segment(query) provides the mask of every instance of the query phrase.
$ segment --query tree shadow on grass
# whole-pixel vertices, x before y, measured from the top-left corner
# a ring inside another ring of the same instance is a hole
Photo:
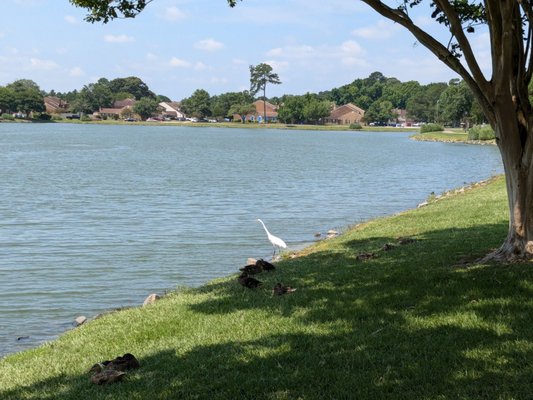
[[[339,243],[341,250],[319,252],[281,263],[275,272],[259,275],[265,282],[263,287],[253,291],[242,287],[234,280],[214,283],[198,289],[207,299],[188,306],[199,315],[229,317],[237,313],[252,320],[257,314],[270,329],[258,328],[254,337],[241,338],[237,335],[209,344],[197,345],[186,351],[168,348],[140,359],[142,368],[130,374],[124,382],[106,388],[88,384],[88,376],[62,376],[0,394],[2,399],[36,398],[43,399],[276,399],[458,399],[515,399],[530,398],[533,385],[533,331],[530,326],[533,313],[533,268],[531,264],[456,266],[464,257],[477,258],[488,250],[481,240],[473,242],[464,238],[483,238],[489,230],[496,237],[505,230],[500,225],[474,227],[470,229],[428,232],[413,243],[384,251],[381,246],[386,243],[397,243],[397,237],[383,237]],[[278,280],[298,288],[296,292],[285,296],[272,296],[270,289]],[[376,252],[375,258],[359,261],[353,256],[359,252]],[[288,327],[282,324],[288,317],[299,322]]]

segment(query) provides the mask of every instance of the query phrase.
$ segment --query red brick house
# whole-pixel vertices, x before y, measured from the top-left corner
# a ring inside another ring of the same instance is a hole
[[[364,116],[365,111],[351,103],[349,103],[338,107],[336,105],[331,112],[330,116],[325,119],[325,123],[337,124],[342,125],[356,123],[360,123]]]
[[[45,97],[44,98],[45,108],[47,113],[52,114],[59,114],[68,112],[69,104],[65,101],[57,97],[53,96],[47,96]]]
[[[268,102],[264,102],[263,100],[258,100],[253,103],[256,110],[254,113],[248,114],[246,115],[245,120],[249,122],[263,122],[264,116],[264,108],[266,104],[266,116],[267,122],[277,122],[278,116],[278,106],[272,104]],[[237,120],[241,120],[241,116],[239,114],[235,114],[233,118],[237,121]]]

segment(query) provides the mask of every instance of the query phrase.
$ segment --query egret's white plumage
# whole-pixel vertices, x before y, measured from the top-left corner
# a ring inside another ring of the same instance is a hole
[[[271,244],[273,245],[274,249],[274,255],[277,247],[278,249],[283,248],[287,248],[287,246],[285,242],[280,238],[270,233],[261,219],[257,219],[257,221],[261,223],[267,235],[267,237]]]

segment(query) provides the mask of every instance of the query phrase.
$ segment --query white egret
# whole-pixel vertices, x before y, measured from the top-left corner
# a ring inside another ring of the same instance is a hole
[[[265,225],[261,219],[257,219],[257,221],[261,223],[267,235],[268,240],[270,241],[274,248],[274,251],[273,256],[274,256],[276,251],[276,247],[279,249],[283,248],[287,248],[287,246],[285,242],[280,238],[271,234],[268,230]]]

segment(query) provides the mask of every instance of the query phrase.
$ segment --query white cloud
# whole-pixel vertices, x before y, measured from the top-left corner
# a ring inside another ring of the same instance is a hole
[[[123,34],[121,35],[105,35],[104,37],[104,41],[112,43],[120,43],[133,42],[134,38],[133,37]]]
[[[238,65],[242,65],[246,64],[246,61],[241,59],[235,58],[233,60],[232,58],[232,63]]]
[[[307,45],[302,45],[298,46],[288,46],[281,48],[276,48],[272,49],[267,52],[267,56],[274,57],[299,58],[306,58],[316,53],[315,49],[311,46]]]
[[[201,50],[210,51],[214,51],[222,49],[224,46],[224,44],[213,39],[209,38],[207,39],[201,40],[195,43],[194,47]]]
[[[74,25],[78,23],[78,19],[76,17],[69,15],[68,15],[64,17],[64,20],[69,24],[70,24]]]
[[[44,60],[36,58],[30,58],[30,64],[32,68],[32,69],[45,70],[49,70],[54,69],[58,67],[58,64],[53,61],[49,60]]]
[[[69,75],[72,77],[78,77],[86,75],[82,68],[77,66],[71,69],[70,68]]]
[[[350,41],[346,41],[341,44],[340,48],[342,52],[348,54],[357,55],[362,54],[363,51],[361,46],[356,42],[352,40],[348,40]]]
[[[181,59],[175,58],[177,57],[172,57],[170,61],[170,66],[174,67],[187,68],[191,67],[191,63],[187,61]]]
[[[194,69],[198,71],[206,70],[209,68],[204,63],[200,62],[196,62],[194,66]]]
[[[168,21],[172,21],[172,22],[176,21],[181,20],[187,17],[187,14],[175,6],[170,6],[172,7],[167,7],[164,12],[159,15],[162,18]]]
[[[271,66],[276,73],[282,71],[284,71],[288,69],[290,65],[288,61],[266,60],[268,61],[265,61],[263,62]]]
[[[228,79],[224,77],[211,77],[210,82],[213,84],[224,84],[228,83]]]
[[[375,39],[380,40],[387,39],[395,35],[395,32],[399,30],[400,26],[388,21],[383,20],[379,20],[375,25],[366,27],[358,28],[352,31],[352,35],[362,38],[366,40],[373,40]]]

